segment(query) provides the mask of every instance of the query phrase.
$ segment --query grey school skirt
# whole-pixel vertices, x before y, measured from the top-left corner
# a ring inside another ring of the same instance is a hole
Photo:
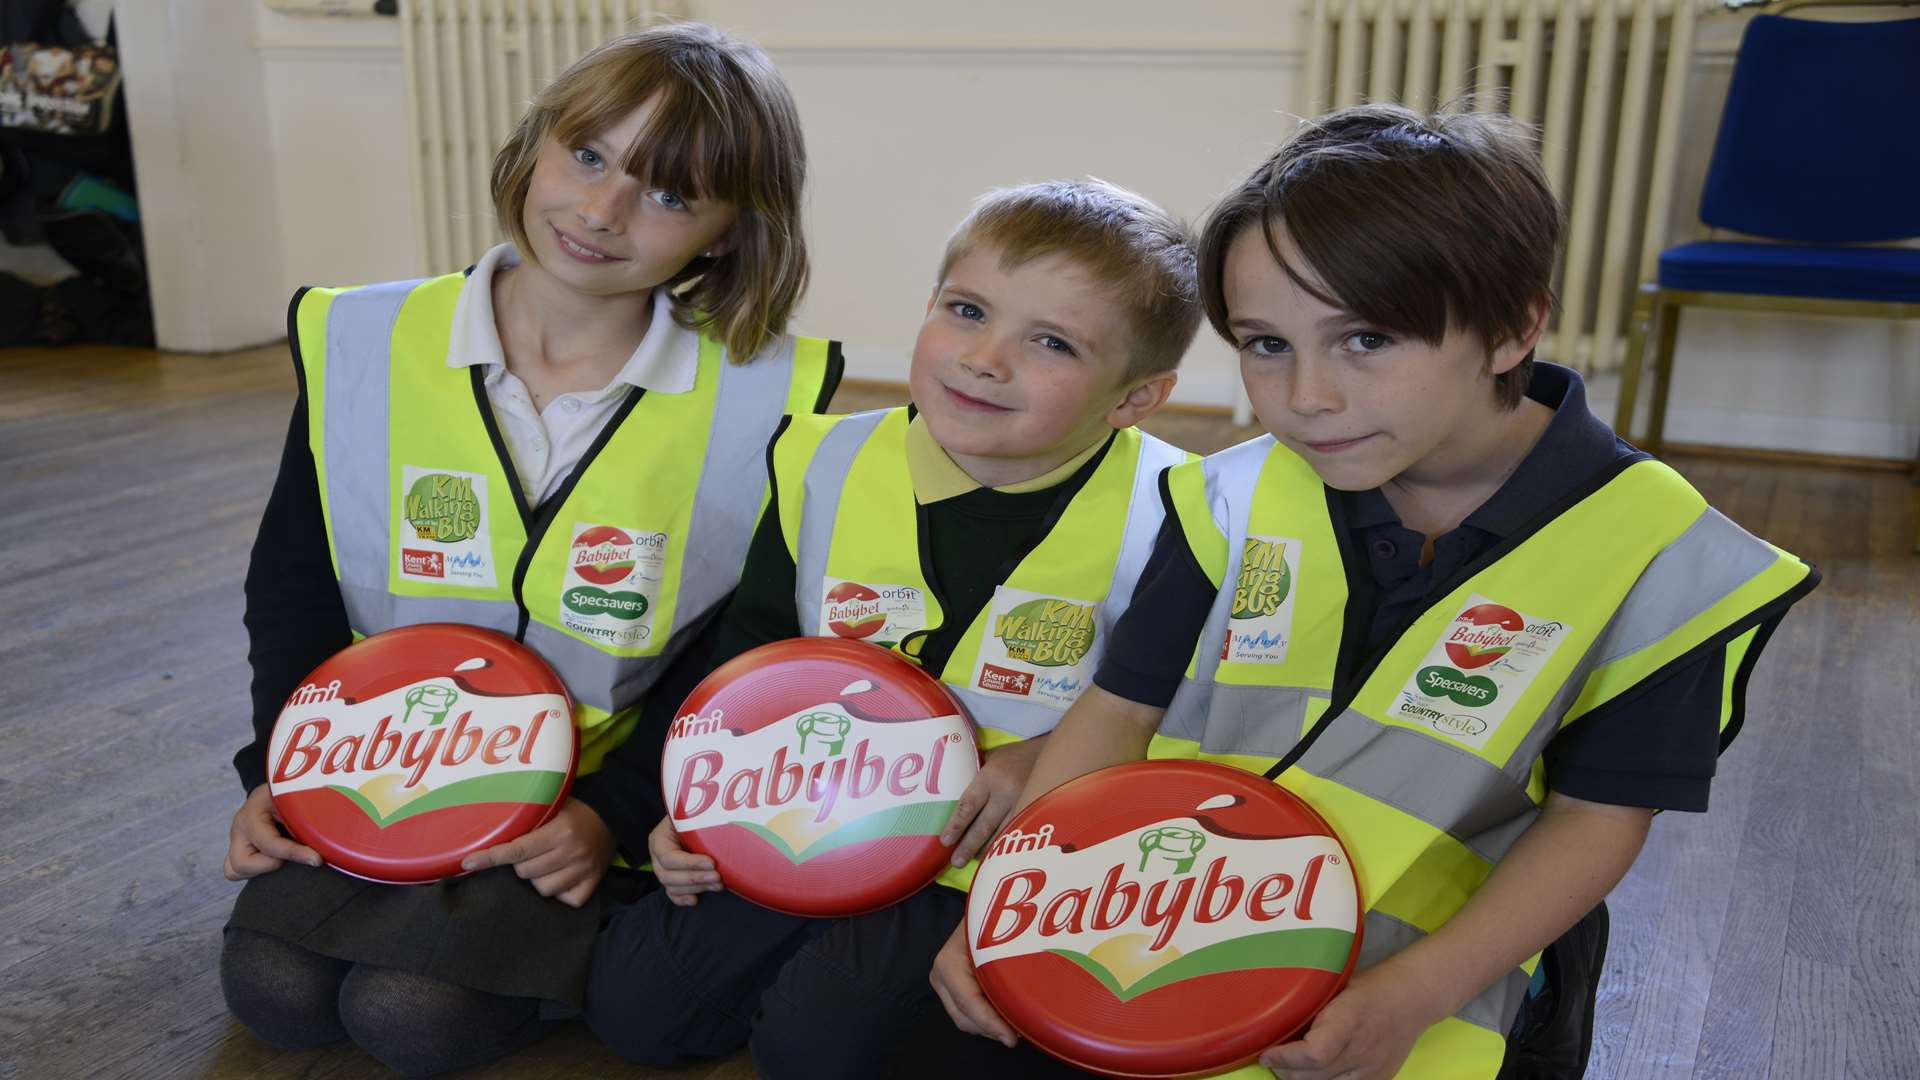
[[[555,1005],[547,1015],[567,1015],[581,1006],[594,942],[603,915],[651,887],[651,874],[612,868],[593,896],[579,909],[542,897],[507,866],[427,885],[403,886],[370,883],[329,868],[314,868],[292,862],[246,882],[227,925],[263,933],[335,959],[399,969],[497,995],[537,998]]]

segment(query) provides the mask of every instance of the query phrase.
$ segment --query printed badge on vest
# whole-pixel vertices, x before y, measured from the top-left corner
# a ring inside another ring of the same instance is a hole
[[[1425,725],[1441,735],[1481,750],[1571,631],[1561,622],[1520,613],[1475,593],[1424,658],[1390,712],[1393,716]]]
[[[1020,698],[1063,711],[1075,701],[1090,680],[1097,658],[1095,646],[1100,633],[1097,602],[1065,598],[1004,587],[997,588],[988,611],[988,620],[970,686],[981,691]]]
[[[402,524],[397,543],[398,574],[401,579],[482,588],[495,588],[497,581],[492,558],[487,477],[483,474],[403,465]]]
[[[830,636],[865,641],[887,648],[897,645],[906,635],[925,628],[927,620],[925,593],[921,588],[907,585],[862,582],[828,576],[824,579],[825,587],[816,636]]]
[[[1285,661],[1290,640],[1292,620],[1297,589],[1301,543],[1299,539],[1250,534],[1245,538],[1228,629],[1222,648],[1222,661],[1277,664]]]
[[[632,647],[648,642],[663,581],[669,534],[576,522],[561,587],[560,616],[563,627],[615,647]]]

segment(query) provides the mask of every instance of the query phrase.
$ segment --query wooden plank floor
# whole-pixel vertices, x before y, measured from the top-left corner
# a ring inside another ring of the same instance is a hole
[[[208,358],[112,349],[0,352],[0,837],[0,1080],[49,1077],[288,1076],[346,1078],[383,1074],[371,1060],[348,1048],[290,1055],[264,1048],[225,1016],[217,981],[218,932],[237,889],[219,875],[228,821],[240,795],[227,759],[248,728],[240,580],[284,432],[293,379],[283,346]],[[1784,623],[1752,685],[1747,732],[1723,760],[1710,815],[1665,814],[1639,863],[1617,894],[1592,1077],[1891,1078],[1920,1076],[1920,749],[1920,557],[1909,553],[1916,527],[1915,491],[1901,475],[1694,459],[1675,462],[1718,506],[1748,527],[1821,564],[1827,582]],[[753,1075],[744,1058],[678,1070],[626,1069],[577,1026],[477,1076],[538,1078],[598,1074],[719,1080]],[[1244,438],[1216,417],[1169,413],[1149,427],[1201,451]],[[842,407],[880,405],[891,392],[853,387]]]

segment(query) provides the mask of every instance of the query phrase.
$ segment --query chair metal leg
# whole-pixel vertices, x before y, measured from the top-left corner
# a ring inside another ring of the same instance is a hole
[[[1630,441],[1639,386],[1644,365],[1649,324],[1659,291],[1658,284],[1646,283],[1640,286],[1630,319],[1629,336],[1624,365],[1622,369],[1614,427],[1617,434]]]
[[[1646,448],[1656,454],[1662,453],[1664,442],[1664,429],[1671,388],[1673,359],[1677,337],[1681,308],[1664,297],[1657,297],[1652,317],[1653,325],[1649,332],[1655,341],[1653,361],[1655,382]]]

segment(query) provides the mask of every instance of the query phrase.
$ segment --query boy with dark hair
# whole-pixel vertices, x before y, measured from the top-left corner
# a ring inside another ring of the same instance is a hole
[[[1200,757],[1264,773],[1315,805],[1349,845],[1368,909],[1357,974],[1299,1039],[1269,1049],[1260,1062],[1292,1080],[1577,1075],[1583,1070],[1605,922],[1601,900],[1632,866],[1656,809],[1704,810],[1717,755],[1739,729],[1748,674],[1780,617],[1818,581],[1813,568],[1751,536],[1713,509],[1674,472],[1620,439],[1588,410],[1577,373],[1532,359],[1548,315],[1560,216],[1523,126],[1492,114],[1427,116],[1392,106],[1342,110],[1306,126],[1213,211],[1200,243],[1200,287],[1210,322],[1239,352],[1247,390],[1267,435],[1166,474],[1167,524],[1094,683],[1048,739],[1019,805],[1076,775],[1140,757]],[[959,1028],[1015,1045],[1014,1034],[980,993],[958,933],[938,957],[932,979]],[[990,1044],[973,1039],[974,1053],[942,1046],[943,1069],[1021,1068]],[[1030,1072],[1063,1069],[1026,1051]]]
[[[749,552],[742,586],[722,618],[710,667],[761,644],[799,636],[844,634],[886,644],[942,680],[973,714],[986,761],[941,833],[955,852],[941,882],[884,910],[841,920],[810,919],[764,910],[726,891],[711,858],[685,851],[659,809],[644,840],[626,831],[624,848],[647,847],[663,889],[611,920],[597,948],[586,1010],[592,1028],[625,1058],[656,1064],[727,1053],[749,1043],[761,1076],[854,1078],[880,1075],[905,1028],[933,1003],[923,972],[962,915],[972,856],[1003,821],[1047,732],[1089,682],[1161,525],[1160,473],[1192,457],[1133,428],[1166,401],[1199,322],[1192,236],[1181,223],[1140,196],[1097,180],[1031,184],[986,194],[950,238],[912,357],[912,407],[836,417],[793,416],[768,449],[772,494]],[[1033,663],[1010,612],[1043,598],[1094,628],[1081,654]],[[849,627],[839,606],[852,597],[879,601],[885,625]]]

